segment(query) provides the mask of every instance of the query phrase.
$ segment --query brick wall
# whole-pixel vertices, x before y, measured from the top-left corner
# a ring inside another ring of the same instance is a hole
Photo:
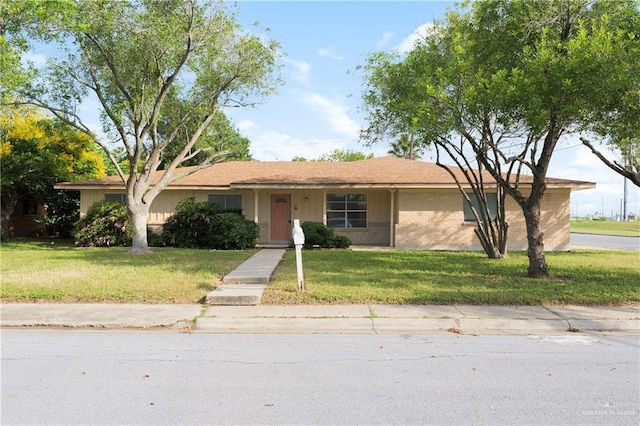
[[[396,247],[406,249],[443,250],[483,250],[474,232],[475,223],[465,223],[463,213],[463,200],[461,194],[457,191],[436,190],[427,192],[405,190],[398,193],[398,225],[396,225]],[[541,219],[545,236],[545,249],[550,250],[566,250],[569,244],[570,194],[569,190],[548,190],[543,200]],[[527,246],[525,221],[520,207],[508,196],[506,209],[509,226],[508,250],[526,250]]]

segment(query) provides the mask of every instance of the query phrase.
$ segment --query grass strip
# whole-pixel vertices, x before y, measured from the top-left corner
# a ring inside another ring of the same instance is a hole
[[[574,304],[597,305],[640,303],[640,256],[636,253],[615,251],[549,252],[546,256],[553,277],[549,280],[536,280],[525,277],[528,263],[526,253],[511,253],[508,260],[493,260],[486,258],[482,253],[456,252],[361,251],[303,250],[306,292],[298,292],[294,252],[288,251],[262,298],[262,304],[335,304],[368,303],[397,304],[481,304],[504,305]]]
[[[570,231],[573,233],[582,233],[602,235],[625,236],[640,237],[640,221],[626,222],[607,221],[587,220],[572,220],[570,223]]]
[[[153,248],[153,255],[135,256],[128,254],[128,248],[76,248],[65,242],[49,241],[12,242],[4,243],[0,249],[0,299],[5,302],[157,303],[197,303],[218,285],[219,280],[256,251],[216,251],[168,248]]]

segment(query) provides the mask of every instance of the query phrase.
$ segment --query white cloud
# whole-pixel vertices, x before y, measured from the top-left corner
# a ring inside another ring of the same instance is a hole
[[[250,148],[251,154],[254,159],[261,161],[289,161],[295,157],[303,157],[311,160],[319,157],[336,149],[344,149],[345,143],[337,140],[323,140],[319,139],[303,140],[286,133],[274,131],[253,135]]]
[[[384,32],[380,40],[376,43],[377,47],[382,48],[387,46],[388,44],[396,35],[394,32]]]
[[[33,64],[37,68],[42,68],[46,64],[47,56],[41,53],[37,53],[32,51],[28,51],[23,55],[21,59],[22,59],[23,63],[29,63]]]
[[[304,61],[299,61],[285,58],[284,61],[288,68],[290,74],[292,78],[305,85],[309,85],[309,72],[311,68],[310,64]]]
[[[249,120],[241,120],[237,125],[238,129],[241,131],[247,130],[255,127],[255,123],[253,121]]]
[[[327,48],[320,48],[317,50],[317,54],[322,57],[327,57],[331,59],[337,60],[341,60],[344,59],[344,56],[339,54],[336,49],[335,47],[331,47]]]
[[[355,121],[349,117],[347,109],[344,105],[337,101],[331,100],[317,93],[311,93],[304,98],[304,101],[322,114],[324,120],[328,121],[332,129],[343,134],[350,139],[357,139],[359,135],[360,125]]]
[[[412,50],[416,42],[427,37],[431,33],[434,26],[433,23],[427,23],[418,27],[407,37],[398,45],[397,50],[401,53],[407,53]]]

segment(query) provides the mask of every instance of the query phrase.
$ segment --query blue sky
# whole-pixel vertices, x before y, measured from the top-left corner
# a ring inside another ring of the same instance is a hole
[[[279,42],[285,56],[282,74],[285,84],[279,89],[279,94],[250,109],[234,109],[228,113],[245,137],[251,140],[251,153],[255,160],[276,160],[287,161],[296,156],[315,158],[336,149],[348,149],[385,156],[390,146],[382,145],[368,147],[358,142],[358,130],[366,125],[363,115],[358,112],[361,106],[362,76],[355,68],[364,64],[367,56],[377,50],[408,50],[420,29],[440,18],[453,2],[427,1],[314,1],[240,1],[238,20],[246,30],[256,31],[251,25],[256,22],[270,31],[259,33]],[[608,169],[575,139],[562,141],[552,161],[549,176],[597,182],[596,189],[573,192],[571,199],[572,214],[582,216],[604,212],[608,216],[619,213],[624,195],[623,178]],[[627,212],[640,212],[640,189],[628,183]],[[426,161],[434,160],[433,155],[428,152],[422,157]]]

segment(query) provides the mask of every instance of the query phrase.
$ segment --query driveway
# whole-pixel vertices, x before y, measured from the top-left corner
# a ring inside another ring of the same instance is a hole
[[[614,236],[604,235],[586,234],[570,233],[570,243],[575,246],[584,246],[594,248],[609,249],[633,251],[640,251],[640,237],[632,237]]]

